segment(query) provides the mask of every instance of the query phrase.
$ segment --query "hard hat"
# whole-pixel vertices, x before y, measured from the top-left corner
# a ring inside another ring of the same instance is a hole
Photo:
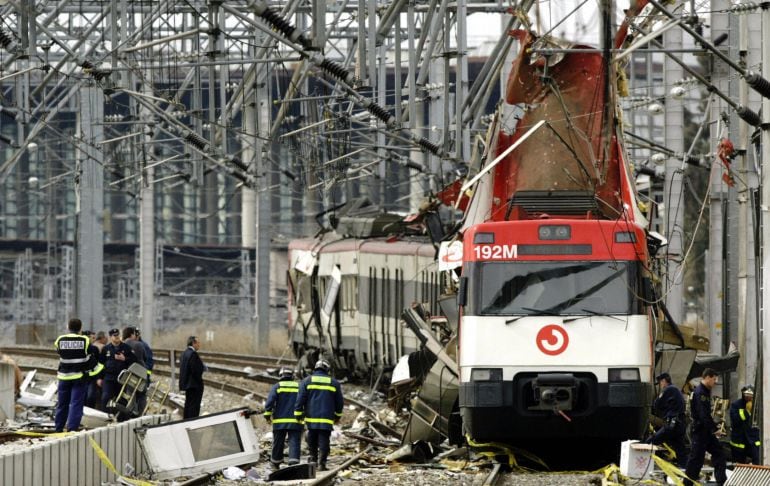
[[[292,379],[293,377],[293,370],[285,367],[280,369],[279,374],[279,378],[282,379]]]
[[[319,359],[315,364],[314,369],[317,370],[321,370],[328,373],[329,372],[331,367],[329,363],[323,359]]]
[[[741,389],[741,393],[745,395],[749,395],[753,396],[754,394],[754,387],[751,385],[746,385]]]

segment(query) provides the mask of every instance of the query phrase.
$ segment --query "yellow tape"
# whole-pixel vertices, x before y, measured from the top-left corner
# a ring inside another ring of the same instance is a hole
[[[158,483],[139,480],[127,477],[120,474],[112,463],[107,455],[94,439],[90,435],[88,438],[92,447],[103,464],[120,479],[121,479],[135,486],[156,486]]]
[[[676,460],[679,459],[676,454],[676,452],[665,442],[660,445],[667,451],[667,456],[671,462]]]
[[[46,433],[27,431],[16,431],[15,434],[20,435],[34,437],[44,437],[59,438],[68,436],[73,434],[75,432],[60,432]]]
[[[477,448],[481,448],[485,447],[498,449],[500,451],[475,451],[482,455],[493,459],[502,453],[508,456],[508,463],[509,467],[524,471],[533,471],[533,470],[520,465],[516,459],[517,454],[547,469],[549,468],[540,458],[529,452],[521,449],[504,444],[495,442],[483,443],[477,443],[472,440],[470,436],[466,436],[466,440],[471,447]]]
[[[659,468],[674,482],[676,486],[683,486],[684,484],[683,480],[687,477],[685,473],[680,469],[674,465],[661,458],[656,455],[652,455],[653,459],[656,463]],[[697,481],[693,481],[698,485]]]

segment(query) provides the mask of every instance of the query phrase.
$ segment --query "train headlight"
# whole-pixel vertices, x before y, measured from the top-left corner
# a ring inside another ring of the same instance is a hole
[[[471,381],[502,381],[502,368],[475,368],[471,370]]]
[[[568,225],[541,225],[538,229],[538,236],[540,240],[569,240],[571,236],[571,227]]]
[[[608,370],[608,382],[640,382],[640,373],[638,368],[614,368]]]
[[[480,232],[475,234],[473,244],[493,244],[495,241],[495,233],[484,232]]]

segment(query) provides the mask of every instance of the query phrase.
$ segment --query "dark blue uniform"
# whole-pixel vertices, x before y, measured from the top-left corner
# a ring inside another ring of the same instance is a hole
[[[693,423],[691,433],[692,445],[685,472],[687,477],[697,481],[704,462],[706,451],[710,452],[716,480],[720,486],[726,482],[726,457],[716,436],[717,426],[711,415],[711,391],[701,383],[696,388],[691,399],[691,411]],[[685,479],[684,486],[692,486],[692,481]]]
[[[660,445],[664,443],[670,447],[676,455],[675,462],[683,468],[687,461],[685,450],[685,403],[681,392],[674,386],[670,384],[663,389],[661,395],[654,401],[654,407],[656,414],[664,420],[664,424],[649,441],[651,444]]]
[[[57,374],[58,382],[58,396],[54,419],[56,432],[62,432],[65,428],[71,432],[79,428],[82,418],[90,377],[94,376],[101,372],[101,367],[88,337],[84,335],[73,333],[69,333],[59,336],[56,340],[54,346],[59,356],[59,365]]]
[[[327,458],[330,450],[329,441],[333,425],[341,418],[343,409],[343,395],[339,382],[321,370],[315,370],[312,375],[305,378],[301,383],[295,408],[295,414],[297,418],[303,419],[308,430],[307,439],[311,462],[318,462],[322,469],[325,468]]]
[[[109,343],[103,347],[100,357],[100,361],[104,364],[104,371],[102,389],[102,411],[109,411],[107,405],[110,400],[116,397],[120,391],[121,386],[117,380],[118,376],[122,370],[126,369],[137,360],[136,359],[131,347],[124,342],[120,342],[117,346],[112,343]],[[115,359],[116,354],[122,354],[125,359],[121,360]]]
[[[752,418],[750,413],[747,408],[747,402],[742,398],[732,402],[730,407],[731,429],[731,438],[730,443],[732,451],[733,460],[738,463],[751,463],[759,466],[759,448],[760,444],[758,430],[752,427]]]
[[[303,427],[299,419],[294,416],[296,400],[299,388],[299,383],[295,381],[281,381],[272,387],[266,401],[264,416],[273,424],[273,444],[270,462],[279,466],[283,460],[284,445],[288,434],[289,454],[288,465],[299,464],[301,435]]]

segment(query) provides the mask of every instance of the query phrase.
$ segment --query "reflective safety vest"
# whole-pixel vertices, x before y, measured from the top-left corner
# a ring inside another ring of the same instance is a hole
[[[302,421],[298,418],[294,416],[294,408],[299,387],[299,383],[295,381],[281,381],[272,387],[268,396],[265,406],[264,416],[272,421],[273,429],[287,429],[294,430],[302,428]]]
[[[731,403],[730,409],[731,427],[731,436],[730,445],[735,448],[740,449],[744,449],[749,446],[761,447],[761,442],[757,434],[754,433],[752,426],[752,417],[748,410],[747,402],[742,397]]]
[[[302,381],[297,398],[295,410],[295,417],[303,419],[308,429],[332,429],[334,424],[342,415],[344,402],[341,387],[338,381],[317,369],[313,374]]]
[[[90,343],[88,337],[80,334],[69,333],[59,336],[55,341],[54,345],[60,357],[57,378],[60,380],[74,380],[83,378],[84,374],[95,365],[94,359],[89,352]]]

